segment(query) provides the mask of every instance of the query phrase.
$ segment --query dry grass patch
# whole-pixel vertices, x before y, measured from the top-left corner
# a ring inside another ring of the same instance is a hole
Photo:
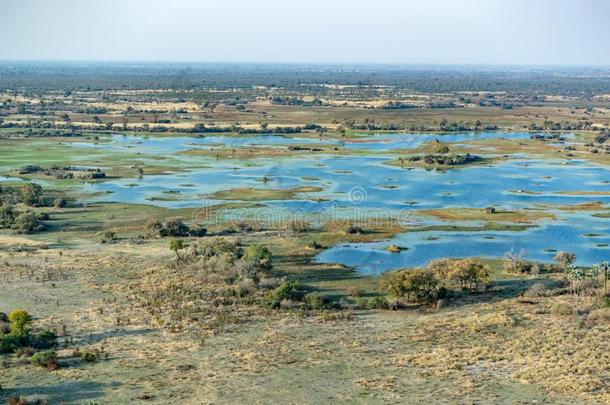
[[[554,219],[555,217],[551,212],[528,210],[513,211],[497,210],[494,212],[488,212],[484,209],[466,208],[448,208],[446,209],[436,209],[419,211],[421,214],[433,216],[440,219],[450,221],[485,221],[504,222],[529,223],[544,219]]]

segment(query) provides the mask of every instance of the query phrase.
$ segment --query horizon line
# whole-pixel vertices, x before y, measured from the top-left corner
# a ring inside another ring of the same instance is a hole
[[[0,63],[22,63],[41,64],[45,63],[50,64],[56,63],[75,64],[81,63],[100,64],[143,64],[158,65],[162,64],[185,65],[249,65],[272,66],[340,66],[399,67],[515,67],[548,68],[610,68],[610,64],[575,64],[553,63],[499,63],[477,62],[357,62],[336,62],[330,61],[320,62],[302,61],[304,62],[272,61],[233,61],[211,60],[207,61],[185,60],[162,60],[144,59],[140,60],[104,59],[26,59],[0,58]]]

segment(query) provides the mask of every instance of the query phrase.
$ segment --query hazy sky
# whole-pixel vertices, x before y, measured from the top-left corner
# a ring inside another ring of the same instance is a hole
[[[71,60],[115,60],[265,62],[453,63],[610,65],[610,1],[606,0],[199,0],[0,0],[0,59]]]

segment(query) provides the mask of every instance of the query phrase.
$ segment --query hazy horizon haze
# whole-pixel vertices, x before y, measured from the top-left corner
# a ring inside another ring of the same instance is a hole
[[[473,65],[542,65],[610,66],[610,2],[599,0],[570,1],[527,0],[464,0],[460,1],[438,0],[417,1],[381,0],[294,1],[266,0],[253,1],[237,0],[224,1],[164,0],[98,1],[56,0],[0,0],[0,60],[109,62],[248,63],[314,64]]]

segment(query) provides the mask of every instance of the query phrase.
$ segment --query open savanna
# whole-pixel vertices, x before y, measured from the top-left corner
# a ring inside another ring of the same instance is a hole
[[[599,129],[610,125],[610,110],[602,104],[593,103],[597,108],[586,108],[590,103],[577,98],[547,96],[546,101],[503,108],[499,106],[481,106],[457,101],[460,94],[440,94],[436,95],[404,94],[400,98],[388,97],[371,106],[350,103],[348,98],[329,99],[322,105],[285,105],[273,103],[268,99],[276,93],[272,92],[266,97],[252,93],[247,89],[235,90],[240,97],[233,98],[224,92],[226,98],[215,102],[196,101],[215,91],[208,89],[203,92],[181,92],[179,97],[150,90],[134,92],[78,92],[68,96],[52,93],[40,98],[28,96],[15,97],[9,93],[0,95],[0,101],[18,101],[32,110],[9,109],[3,118],[4,122],[21,125],[38,120],[56,125],[74,125],[87,129],[94,129],[100,125],[110,125],[115,129],[127,128],[142,130],[151,126],[162,128],[166,131],[187,131],[197,124],[229,128],[236,125],[243,129],[259,129],[262,122],[271,128],[317,124],[333,132],[339,127],[351,123],[361,124],[368,122],[378,125],[392,125],[403,128],[437,128],[442,120],[473,125],[478,121],[484,126],[496,127],[505,130],[521,130],[533,124],[541,126],[547,121],[577,123],[588,122]],[[453,108],[430,108],[425,103],[413,102],[413,98],[439,102],[457,102]],[[390,102],[407,102],[418,108],[389,109],[380,108]],[[308,100],[308,95],[288,93],[284,96]],[[52,108],[51,113],[40,115],[34,111]],[[499,101],[507,97],[507,93],[493,94]]]
[[[553,309],[559,305],[572,305],[574,298],[560,292],[561,279],[554,275],[520,276],[504,273],[500,262],[489,262],[494,274],[494,286],[486,292],[459,298],[438,309],[415,305],[395,311],[362,309],[331,311],[273,310],[257,307],[235,310],[235,318],[228,318],[201,332],[184,329],[172,331],[157,321],[165,313],[150,314],[135,297],[155,290],[168,279],[175,283],[188,283],[189,269],[181,268],[164,240],[131,241],[122,237],[131,233],[132,225],[123,230],[116,228],[119,239],[111,244],[92,243],[89,236],[69,247],[59,246],[33,252],[2,251],[0,299],[5,307],[26,309],[35,316],[35,327],[52,327],[64,332],[58,354],[63,367],[53,372],[34,367],[19,357],[3,359],[1,396],[58,402],[122,403],[132,401],[202,403],[257,401],[364,403],[397,402],[450,402],[569,403],[578,402],[603,403],[609,400],[607,389],[609,360],[607,310],[594,310],[587,316],[588,300],[579,303],[581,313],[559,314]],[[274,275],[294,279],[325,296],[352,302],[357,298],[381,294],[378,277],[363,276],[347,268],[312,263],[314,251],[307,247],[308,239],[328,240],[326,234],[280,234],[269,230],[234,234],[243,244],[261,243],[273,249]],[[535,283],[558,293],[523,301],[519,296]],[[71,356],[75,349],[102,352],[96,361],[82,363]],[[334,230],[332,239],[351,238]]]

